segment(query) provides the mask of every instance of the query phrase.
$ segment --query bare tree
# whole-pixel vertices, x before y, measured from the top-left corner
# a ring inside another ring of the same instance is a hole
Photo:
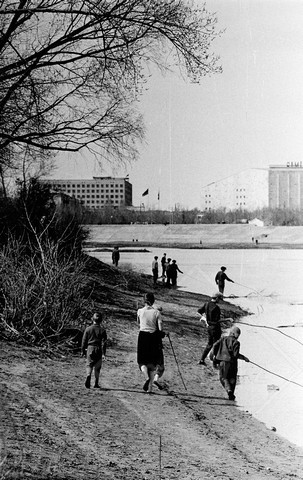
[[[211,43],[218,34],[216,26],[216,17],[207,11],[204,4],[197,9],[194,3],[184,0],[0,0],[0,165],[11,165],[11,159],[26,150],[33,156],[42,151],[78,151],[86,147],[92,151],[103,152],[107,157],[127,160],[135,158],[137,142],[142,139],[144,132],[143,121],[135,107],[146,79],[146,65],[154,63],[161,67],[177,66],[196,83],[205,75],[220,71],[216,57],[209,51]],[[170,65],[165,61],[170,58]]]

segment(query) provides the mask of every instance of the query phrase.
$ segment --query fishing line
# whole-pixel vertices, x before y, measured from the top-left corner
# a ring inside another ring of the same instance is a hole
[[[258,291],[252,288],[242,284],[234,281],[233,283],[237,285],[241,286],[250,290],[256,293],[257,295],[265,297],[265,295],[264,295]]]
[[[241,325],[245,325],[253,327],[257,327],[261,328],[270,329],[276,331],[285,336],[295,341],[301,345],[303,346],[303,343],[297,339],[281,331],[277,328],[263,325],[253,324],[246,323],[241,321],[241,322],[238,323]]]
[[[250,360],[249,359],[249,363],[250,363],[265,371],[282,379],[286,381],[294,384],[303,388],[303,384],[298,383],[294,381],[280,375],[265,368],[257,364]]]

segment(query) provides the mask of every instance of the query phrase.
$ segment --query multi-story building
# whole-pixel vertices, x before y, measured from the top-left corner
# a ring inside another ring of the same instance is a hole
[[[269,184],[268,188],[269,194],[269,208],[279,208],[283,209],[287,208],[292,209],[303,209],[303,166],[302,162],[288,162],[285,166],[277,165],[273,165],[269,167]]]
[[[75,180],[65,179],[44,179],[39,181],[50,185],[55,192],[63,193],[80,201],[83,206],[90,209],[99,209],[109,206],[113,207],[132,206],[132,185],[127,178],[101,177],[94,177],[91,179],[79,179]]]
[[[209,211],[218,209],[235,210],[239,209],[252,210],[268,206],[268,169],[256,168],[252,168],[241,172],[235,175],[230,176],[216,182],[210,183],[202,188],[202,210]]]

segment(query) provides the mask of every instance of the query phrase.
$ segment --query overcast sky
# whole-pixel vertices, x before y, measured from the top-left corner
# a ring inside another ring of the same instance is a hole
[[[303,0],[207,0],[206,4],[208,11],[217,12],[220,28],[226,31],[213,44],[213,49],[220,57],[223,73],[202,79],[200,85],[192,85],[175,75],[170,74],[163,77],[158,72],[154,73],[149,83],[149,89],[142,98],[141,109],[145,117],[146,131],[146,140],[140,149],[140,160],[133,166],[114,173],[122,176],[128,174],[133,187],[133,204],[138,205],[143,202],[148,207],[172,208],[176,205],[187,208],[201,208],[201,186],[251,168],[265,168],[273,164],[284,165],[288,162],[303,161]],[[58,170],[51,176],[57,178],[89,178],[93,175],[109,175],[113,173],[108,169],[100,171],[93,160],[82,154],[75,163],[70,156],[68,161],[58,162]],[[150,194],[142,198],[142,193],[148,188]],[[156,200],[160,190],[160,201]]]

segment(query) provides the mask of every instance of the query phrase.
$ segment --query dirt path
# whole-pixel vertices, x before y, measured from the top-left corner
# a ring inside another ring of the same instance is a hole
[[[149,395],[142,391],[143,380],[136,364],[136,326],[130,326],[117,334],[114,347],[110,348],[102,372],[102,391],[84,388],[85,371],[84,360],[77,356],[58,359],[41,358],[37,350],[12,344],[1,343],[1,437],[2,441],[0,478],[12,479],[16,478],[84,480],[96,479],[129,480],[173,479],[192,480],[224,479],[239,480],[303,479],[301,471],[303,451],[295,447],[237,408],[236,402],[228,401],[212,367],[201,367],[196,364],[200,346],[197,336],[172,333],[171,337],[187,390],[180,379],[168,340],[164,339],[165,347],[166,370],[163,382],[166,388]]]

